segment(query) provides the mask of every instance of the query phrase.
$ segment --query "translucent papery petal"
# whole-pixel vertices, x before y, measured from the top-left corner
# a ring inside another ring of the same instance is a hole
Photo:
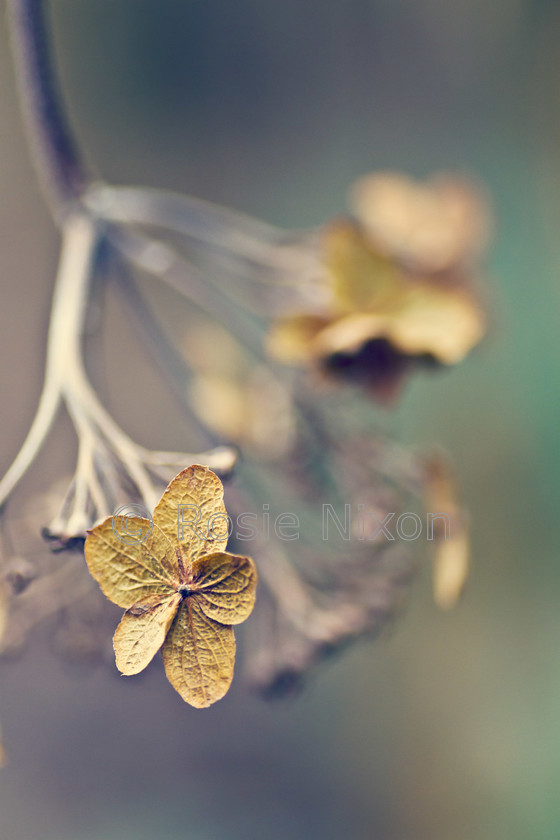
[[[232,627],[221,624],[207,617],[202,610],[197,596],[193,595],[186,598],[181,606],[164,644],[162,652],[167,677],[184,701],[197,708],[207,707],[223,697],[229,689],[233,676],[235,656],[235,639]]]
[[[149,533],[143,541],[134,543],[126,543],[112,528],[112,519],[109,518],[91,531],[85,543],[85,556],[90,572],[108,598],[119,606],[127,609],[148,596],[158,595],[162,597],[173,594],[179,584],[179,573],[176,554],[171,544],[157,526],[145,519],[138,519],[137,524],[140,530],[131,527],[130,533]]]
[[[256,568],[251,558],[225,553],[218,553],[202,557],[194,562],[192,572],[193,578],[192,587],[197,593],[197,602],[206,616],[223,624],[237,624],[246,620],[254,608],[257,580]]]
[[[114,634],[113,642],[116,658],[117,669],[126,675],[132,675],[140,672],[146,667],[163,644],[181,601],[181,595],[176,593],[163,599],[151,598],[137,604],[125,613]]]
[[[199,465],[194,465],[180,472],[170,483],[154,511],[154,522],[165,534],[170,542],[174,544],[179,543],[186,562],[191,562],[200,556],[226,547],[229,531],[226,510],[223,499],[223,487],[219,478],[209,468]]]

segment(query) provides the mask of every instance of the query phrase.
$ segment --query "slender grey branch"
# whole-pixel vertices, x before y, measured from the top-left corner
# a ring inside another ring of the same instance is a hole
[[[95,184],[89,189],[85,199],[87,206],[105,219],[126,224],[137,223],[189,235],[215,247],[253,259],[269,258],[271,247],[285,241],[288,235],[286,231],[251,217],[191,196],[185,196],[169,191],[136,187],[115,187],[104,184]]]
[[[80,355],[80,343],[88,297],[93,263],[98,243],[98,228],[84,213],[69,218],[65,226],[63,249],[53,302],[49,331],[45,379],[38,410],[27,437],[15,460],[0,482],[0,506],[4,504],[14,488],[33,461],[52,425],[75,363],[76,356]]]
[[[231,296],[225,293],[223,289],[215,288],[211,277],[201,272],[170,245],[160,240],[152,238],[131,228],[111,226],[107,231],[107,237],[109,241],[131,265],[166,282],[170,287],[186,297],[208,315],[224,325],[253,355],[260,359],[262,355],[263,332],[257,319],[236,304]]]
[[[45,0],[9,0],[12,29],[12,43],[19,87],[20,99],[26,122],[28,140],[32,150],[36,168],[55,219],[59,222],[65,217],[71,204],[80,196],[89,179],[79,151],[75,142],[63,109],[49,50],[45,14]]]
[[[192,383],[192,375],[184,359],[159,323],[155,314],[136,283],[119,259],[116,268],[116,280],[122,296],[144,334],[152,344],[155,361],[172,388],[184,411],[188,413],[190,427],[198,433],[204,446],[217,446],[221,443],[212,432],[198,418],[194,412],[189,397],[189,388]]]

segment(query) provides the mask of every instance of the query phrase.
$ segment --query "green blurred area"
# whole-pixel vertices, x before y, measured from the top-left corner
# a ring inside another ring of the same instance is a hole
[[[0,711],[11,761],[0,777],[0,836],[5,840],[25,837],[64,840],[142,840],[152,838],[295,840],[301,838],[372,840],[549,840],[560,836],[560,569],[558,558],[560,319],[560,94],[560,5],[532,0],[348,0],[188,0],[51,0],[59,69],[75,128],[98,172],[108,181],[170,187],[241,209],[287,227],[315,225],[344,210],[345,188],[355,177],[377,168],[395,168],[420,177],[445,168],[477,176],[492,194],[497,223],[486,288],[492,325],[484,344],[458,369],[414,380],[393,417],[380,413],[381,424],[412,445],[443,444],[456,460],[472,522],[475,566],[465,599],[455,613],[441,614],[431,603],[427,568],[415,583],[406,613],[385,640],[362,644],[321,670],[302,699],[269,707],[249,695],[239,679],[230,697],[208,712],[196,713],[171,697],[157,669],[134,681],[117,680],[103,671],[68,672],[48,651],[32,649],[22,661],[3,667]],[[16,450],[37,398],[57,240],[42,203],[23,143],[3,22],[0,34],[0,266],[4,305],[0,317],[3,469]],[[130,412],[159,418],[158,391],[149,403],[141,393]],[[40,482],[60,463],[44,455]],[[178,437],[181,421],[165,418],[163,429]],[[113,337],[108,352],[125,354],[134,352]]]

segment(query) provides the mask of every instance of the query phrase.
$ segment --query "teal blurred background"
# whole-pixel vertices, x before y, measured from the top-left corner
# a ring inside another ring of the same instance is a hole
[[[412,445],[444,444],[456,459],[472,521],[475,565],[466,596],[457,611],[445,615],[432,606],[427,565],[414,584],[405,614],[383,640],[363,643],[319,671],[302,698],[270,706],[251,696],[239,678],[227,698],[204,713],[183,706],[154,665],[145,676],[126,681],[103,669],[68,669],[38,637],[23,658],[1,666],[0,713],[10,760],[0,776],[0,837],[4,840],[148,840],[154,837],[211,840],[320,838],[324,840],[549,840],[560,837],[560,573],[558,558],[560,319],[560,5],[552,0],[320,0],[51,0],[59,70],[76,130],[98,172],[108,181],[169,187],[229,205],[287,227],[315,225],[342,211],[347,184],[373,168],[396,168],[421,178],[438,169],[458,169],[481,179],[493,194],[497,224],[486,289],[493,324],[485,342],[462,366],[439,376],[421,376],[409,386],[397,411],[380,422]],[[41,381],[49,301],[54,279],[58,239],[39,192],[22,135],[3,13],[0,34],[0,319],[1,469],[8,466],[33,415]],[[148,444],[181,446],[181,417],[166,411],[165,390],[153,379],[108,384],[109,400],[128,431]],[[22,488],[20,498],[71,466],[67,423],[62,419],[52,444]],[[117,301],[112,299],[104,360],[134,368],[138,351],[131,326],[121,323]]]

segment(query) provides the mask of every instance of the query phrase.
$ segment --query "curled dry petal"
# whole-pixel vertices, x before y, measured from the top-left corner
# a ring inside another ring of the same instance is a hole
[[[412,357],[430,356],[440,363],[449,365],[460,362],[484,335],[484,323],[480,309],[463,290],[450,291],[426,282],[411,283],[392,308],[375,314],[359,313],[347,316],[332,323],[318,334],[311,346],[312,352],[318,357],[331,355],[338,352],[356,352],[367,342],[381,339],[386,341],[396,350],[404,355]]]
[[[199,558],[193,562],[191,591],[198,593],[197,600],[204,613],[210,618],[223,624],[237,624],[246,620],[252,611],[255,601],[257,578],[253,562],[250,558],[226,553],[220,553]]]
[[[470,544],[467,513],[463,510],[460,502],[456,476],[449,459],[442,454],[437,454],[427,459],[425,469],[425,508],[434,517],[433,568],[433,584],[434,600],[443,609],[450,609],[456,605],[464,589],[468,576],[470,564]]]
[[[351,189],[351,203],[371,242],[385,252],[409,263],[421,271],[441,271],[457,265],[482,250],[488,237],[489,213],[481,191],[459,176],[441,175],[424,182],[418,182],[400,173],[380,172],[361,178]]]
[[[125,675],[132,675],[141,672],[150,662],[163,644],[181,601],[181,595],[176,592],[162,598],[156,596],[134,605],[131,609],[126,611],[115,632],[113,642],[116,658],[117,668]]]

